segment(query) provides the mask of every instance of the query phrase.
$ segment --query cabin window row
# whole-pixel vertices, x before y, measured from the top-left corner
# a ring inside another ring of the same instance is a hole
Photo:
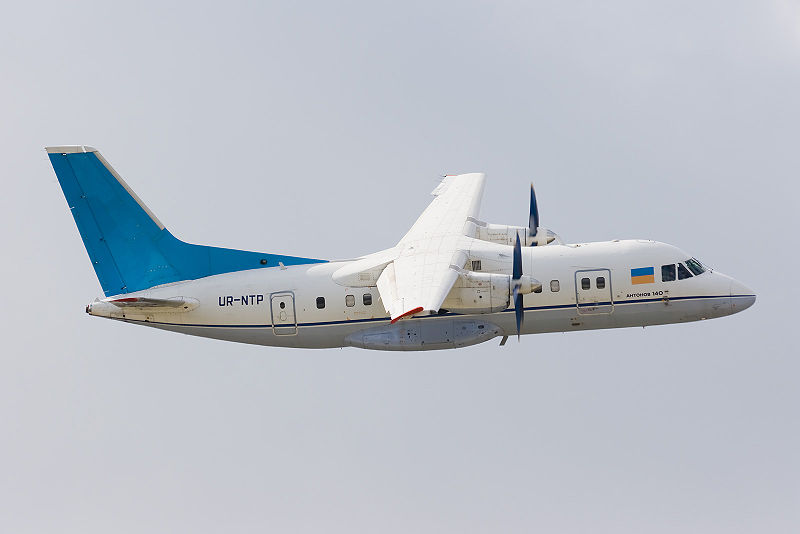
[[[362,296],[362,302],[364,306],[371,306],[373,302],[372,295],[371,293],[364,293]],[[345,303],[347,307],[354,307],[356,302],[355,296],[351,294],[345,295]],[[324,309],[326,305],[325,297],[316,297],[316,307],[319,309]]]
[[[558,280],[551,280],[549,284],[550,292],[555,293],[560,291],[560,281]],[[540,287],[532,292],[536,293],[542,293],[542,287],[544,286],[540,286]]]
[[[555,293],[560,291],[560,281],[558,280],[551,280],[549,284],[550,292]],[[536,294],[542,293],[543,289],[543,284],[533,291],[533,293],[538,293]]]
[[[663,265],[661,268],[661,277],[663,282],[687,279],[701,274],[706,271],[705,267],[696,259],[692,258],[682,263]],[[595,289],[605,289],[606,285],[605,277],[600,276],[595,278]],[[581,290],[590,290],[592,286],[591,280],[588,276],[581,279]],[[554,293],[560,291],[560,284],[559,280],[550,280],[550,291]],[[345,296],[345,303],[347,307],[355,307],[355,296],[350,294]],[[363,305],[368,306],[372,305],[372,297],[371,293],[364,293],[362,296]],[[318,297],[316,300],[316,305],[318,309],[325,309],[325,297]],[[533,293],[542,293],[541,287]]]
[[[666,282],[687,279],[701,274],[706,271],[705,267],[697,260],[693,258],[681,263],[662,265],[661,270],[661,278],[662,282]]]
[[[373,302],[372,295],[371,293],[364,293],[362,296],[362,302],[364,306],[371,306]],[[555,293],[560,291],[560,280],[551,280],[549,286],[551,292]],[[350,294],[345,296],[345,305],[348,307],[354,307],[356,302],[354,295]],[[326,305],[325,297],[316,297],[316,307],[319,309],[324,309]],[[596,282],[598,288],[601,289],[605,287],[605,281],[603,277],[599,277]],[[534,293],[541,293],[543,288],[539,287]],[[585,283],[589,284],[588,279],[582,279],[588,281]],[[588,287],[583,288],[588,290]]]

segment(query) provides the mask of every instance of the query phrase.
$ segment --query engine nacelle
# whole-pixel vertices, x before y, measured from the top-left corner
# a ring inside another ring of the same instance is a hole
[[[562,243],[557,234],[546,228],[539,227],[536,236],[528,236],[528,227],[490,224],[479,221],[473,221],[476,227],[476,238],[481,240],[504,245],[514,246],[518,234],[523,246],[543,246],[553,242]]]
[[[502,274],[462,271],[440,308],[457,313],[468,314],[474,314],[493,313],[505,310],[509,307],[513,290],[511,276]],[[540,288],[541,284],[529,276],[523,275],[519,281],[520,286],[519,292],[523,294],[530,293]]]
[[[461,274],[442,304],[441,308],[458,313],[492,313],[504,310],[508,307],[510,301],[511,279],[508,275],[466,271]]]
[[[366,349],[404,351],[457,348],[481,343],[502,334],[501,329],[495,325],[485,321],[462,318],[442,318],[438,319],[429,318],[425,319],[412,319],[401,321],[392,325],[388,324],[356,332],[347,336],[346,341],[349,345]]]

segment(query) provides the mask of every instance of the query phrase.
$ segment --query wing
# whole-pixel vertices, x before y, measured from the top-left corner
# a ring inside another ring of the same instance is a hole
[[[468,255],[461,248],[464,238],[467,219],[477,217],[485,181],[485,175],[481,173],[447,176],[432,193],[435,198],[395,248],[397,256],[383,271],[377,281],[377,286],[384,304],[393,321],[423,312],[436,313],[458,277],[457,269],[463,267]]]
[[[401,240],[398,245],[432,237],[457,236],[461,237],[468,217],[477,218],[485,182],[485,174],[481,173],[466,174],[446,176],[431,194],[436,197],[420,216],[412,227]]]

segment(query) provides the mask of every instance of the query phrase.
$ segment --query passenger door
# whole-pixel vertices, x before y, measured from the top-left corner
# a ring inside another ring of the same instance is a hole
[[[583,314],[607,314],[613,312],[613,304],[610,271],[609,269],[577,270],[575,276],[576,302],[578,313]]]
[[[287,291],[270,294],[271,321],[273,326],[273,331],[275,335],[297,335],[297,327],[295,307],[295,301],[293,292]]]

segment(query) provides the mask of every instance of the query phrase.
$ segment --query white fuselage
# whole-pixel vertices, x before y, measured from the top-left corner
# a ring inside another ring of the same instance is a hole
[[[270,346],[317,348],[352,346],[390,350],[425,350],[463,346],[517,333],[513,307],[497,313],[457,314],[442,311],[435,315],[400,320],[392,326],[375,287],[348,287],[337,284],[331,276],[349,262],[334,262],[248,270],[176,283],[124,295],[128,297],[170,298],[179,297],[191,298],[199,304],[189,311],[153,311],[119,308],[100,300],[86,307],[90,314],[203,337]],[[712,270],[681,280],[661,281],[661,266],[685,261],[691,257],[674,246],[653,241],[629,240],[570,245],[553,245],[523,248],[523,272],[542,282],[542,292],[525,294],[523,334],[654,325],[702,320],[729,315],[749,307],[756,300],[753,291],[730,277]],[[633,283],[631,269],[653,266],[653,282]],[[506,266],[492,265],[491,272],[510,273],[511,263]]]

